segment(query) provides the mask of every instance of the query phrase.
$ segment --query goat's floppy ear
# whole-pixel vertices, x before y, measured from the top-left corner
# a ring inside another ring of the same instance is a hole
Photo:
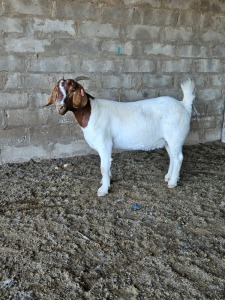
[[[78,89],[74,92],[73,97],[73,107],[76,108],[80,108],[84,107],[87,103],[88,100],[86,92],[85,92],[83,87],[80,85]]]
[[[51,94],[48,99],[48,103],[44,106],[48,106],[52,104],[56,101],[58,94],[58,85],[56,85],[53,90]]]

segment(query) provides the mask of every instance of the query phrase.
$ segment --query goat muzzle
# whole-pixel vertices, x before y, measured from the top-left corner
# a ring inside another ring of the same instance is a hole
[[[56,105],[57,112],[61,115],[64,115],[68,110],[66,105],[61,106],[59,103],[58,105]]]

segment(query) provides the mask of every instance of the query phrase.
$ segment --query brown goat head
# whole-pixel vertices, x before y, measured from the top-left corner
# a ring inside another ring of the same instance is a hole
[[[64,80],[66,79],[60,79],[56,84],[49,98],[48,97],[48,102],[46,106],[52,105],[50,104],[56,103],[56,107],[59,114],[64,115],[68,110],[70,111],[74,111],[77,109],[82,108],[87,104],[88,100],[87,94],[86,93],[82,85],[81,85],[72,79]]]

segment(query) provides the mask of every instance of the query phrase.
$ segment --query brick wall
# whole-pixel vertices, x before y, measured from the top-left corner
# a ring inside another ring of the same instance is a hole
[[[197,113],[193,111],[191,130],[187,143],[197,143],[221,139],[224,108],[225,88],[225,75],[224,71],[225,61],[225,2],[218,0],[103,0],[97,1],[75,0],[0,0],[0,153],[0,162],[22,161],[32,158],[62,157],[86,153],[90,151],[83,139],[81,132],[72,115],[69,113],[62,117],[57,114],[54,108],[43,108],[56,81],[64,75],[67,79],[82,75],[90,76],[91,80],[82,82],[84,86],[93,96],[124,101],[130,101],[162,95],[170,95],[181,99],[180,81],[190,75],[195,80],[197,88],[197,97],[195,103]]]

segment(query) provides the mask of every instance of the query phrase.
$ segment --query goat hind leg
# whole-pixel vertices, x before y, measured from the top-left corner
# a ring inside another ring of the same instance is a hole
[[[183,155],[181,151],[179,153],[172,155],[173,157],[172,164],[173,162],[172,171],[170,178],[168,182],[168,186],[169,188],[173,188],[177,186],[177,181],[179,180],[179,176],[182,163],[183,159]]]
[[[173,157],[171,156],[169,147],[168,145],[165,147],[169,156],[169,161],[170,159],[169,164],[169,168],[167,174],[165,176],[165,182],[169,182],[170,179],[172,174],[173,168]]]

